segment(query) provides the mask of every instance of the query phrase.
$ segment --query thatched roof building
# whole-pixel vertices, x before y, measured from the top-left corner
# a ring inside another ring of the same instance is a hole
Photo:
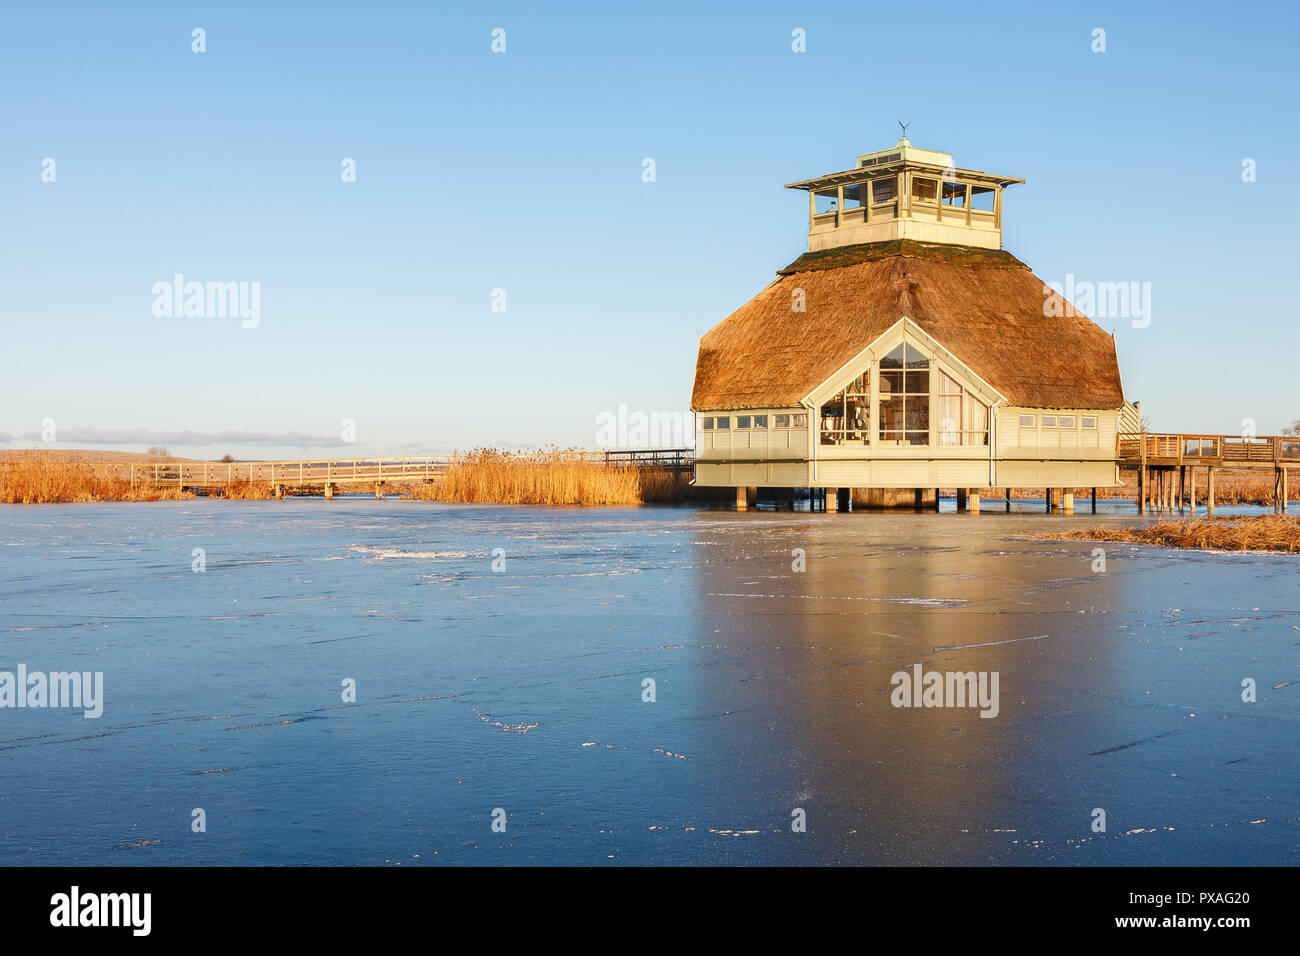
[[[701,338],[691,407],[699,409],[738,409],[798,405],[802,399],[902,317],[909,317],[1015,405],[1065,409],[1120,408],[1123,398],[1114,339],[1087,317],[1045,305],[1046,294],[1057,295],[1010,253],[896,239],[806,254],[778,272],[778,279]],[[791,311],[794,288],[803,290],[806,312]]]
[[[1124,402],[1114,338],[1051,291],[1024,263],[1001,249],[1002,190],[1020,180],[954,168],[948,155],[914,149],[904,139],[896,148],[860,157],[855,169],[790,185],[810,192],[809,252],[779,271],[774,282],[701,338],[691,406],[697,413],[698,484],[908,488],[1114,485],[1119,418],[1134,411]]]

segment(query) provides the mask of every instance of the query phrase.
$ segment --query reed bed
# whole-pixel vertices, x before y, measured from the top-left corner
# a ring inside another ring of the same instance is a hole
[[[242,500],[265,500],[274,498],[274,486],[266,482],[253,482],[239,480],[220,486],[219,497]]]
[[[0,503],[34,504],[109,501],[151,501],[174,500],[193,497],[192,493],[172,487],[165,488],[143,485],[132,486],[130,481],[109,477],[88,460],[56,454],[49,451],[35,449],[6,455],[0,462]]]
[[[1043,539],[1096,540],[1138,543],[1169,547],[1216,550],[1263,551],[1300,553],[1300,517],[1285,515],[1258,516],[1166,521],[1143,527],[1093,527],[1073,531],[1033,536]]]
[[[518,453],[480,447],[447,468],[438,481],[413,486],[409,489],[410,497],[456,503],[480,503],[605,506],[639,504],[642,500],[642,477],[640,469],[632,465],[620,466],[580,460],[572,450],[549,449],[539,453]]]

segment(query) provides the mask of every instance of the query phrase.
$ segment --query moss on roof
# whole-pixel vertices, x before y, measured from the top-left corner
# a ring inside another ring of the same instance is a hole
[[[776,274],[783,275],[832,269],[899,256],[927,259],[957,265],[977,265],[989,268],[1026,269],[1026,265],[1005,251],[949,244],[930,243],[906,239],[898,239],[882,242],[857,244],[805,253]]]

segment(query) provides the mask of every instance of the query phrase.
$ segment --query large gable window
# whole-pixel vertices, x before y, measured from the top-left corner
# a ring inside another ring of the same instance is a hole
[[[936,411],[938,416],[938,443],[942,446],[959,446],[986,445],[988,440],[988,409],[983,403],[943,370],[937,370],[938,390]]]
[[[930,441],[930,360],[912,345],[903,342],[881,359],[879,385],[879,436],[881,445],[928,445]]]
[[[849,383],[837,394],[822,405],[820,415],[821,444],[864,444],[868,442],[870,427],[870,372],[864,372]]]

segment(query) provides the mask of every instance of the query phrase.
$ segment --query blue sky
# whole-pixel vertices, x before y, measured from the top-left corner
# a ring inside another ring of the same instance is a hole
[[[62,444],[135,449],[158,437],[179,453],[245,457],[338,455],[342,420],[356,421],[354,454],[431,452],[484,444],[594,446],[597,414],[609,410],[677,411],[687,408],[698,336],[757,292],[806,247],[806,197],[781,185],[852,165],[856,155],[893,144],[903,119],[916,146],[953,152],[956,164],[1026,178],[1006,196],[1004,244],[1045,280],[1151,283],[1150,327],[1114,320],[1124,384],[1157,428],[1237,432],[1249,417],[1267,434],[1300,415],[1294,294],[1300,198],[1295,6],[1254,3],[1246,13],[1208,4],[863,5],[859,4],[129,4],[51,4],[8,6],[0,38],[1,374],[0,447],[30,447],[49,418]],[[187,280],[260,282],[260,320],[155,317],[153,285],[180,272]],[[506,53],[491,52],[492,29],[506,30]],[[806,30],[807,52],[791,51],[792,29]],[[343,159],[356,159],[356,183],[341,182]],[[193,28],[206,31],[206,53],[191,52]],[[1093,29],[1106,30],[1106,53],[1091,51]],[[55,159],[55,182],[41,182],[43,159]],[[1256,182],[1241,181],[1245,158],[1256,160]],[[491,311],[493,289],[505,289],[505,312]],[[645,157],[656,161],[656,182],[641,179]]]

